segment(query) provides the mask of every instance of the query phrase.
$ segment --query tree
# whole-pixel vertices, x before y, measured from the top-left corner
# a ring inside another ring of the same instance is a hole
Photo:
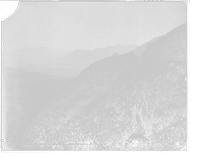
[[[138,85],[137,83],[135,89],[132,93],[133,98],[134,96],[134,104],[133,108],[131,108],[132,113],[135,115],[137,113],[141,121],[141,124],[144,129],[147,136],[151,136],[153,132],[153,122],[156,117],[155,113],[157,112],[169,103],[172,98],[173,89],[173,85],[168,83],[167,81],[162,79],[158,78],[153,79],[153,78],[149,76],[142,79]],[[133,119],[133,123],[135,126],[135,122]]]

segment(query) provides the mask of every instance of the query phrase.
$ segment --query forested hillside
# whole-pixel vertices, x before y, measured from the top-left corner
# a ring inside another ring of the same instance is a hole
[[[78,114],[80,110],[87,106],[89,102],[90,102],[105,92],[111,87],[112,82],[116,79],[126,71],[139,62],[139,57],[130,53],[125,55],[113,55],[113,56],[96,62],[92,64],[81,73],[77,78],[73,80],[67,85],[61,89],[48,100],[41,111],[36,118],[34,123],[41,128],[46,128],[47,126],[51,130],[57,131],[66,124],[68,120],[69,120],[74,116]],[[38,131],[37,127],[35,131]],[[39,125],[44,125],[42,127]]]
[[[77,77],[71,80],[66,87],[61,88],[59,94],[55,100],[48,103],[43,108],[41,113],[35,119],[27,133],[23,137],[23,142],[19,145],[17,149],[39,150],[115,150],[182,150],[186,147],[187,133],[187,69],[186,24],[183,24],[164,35],[150,41],[139,47],[141,51],[134,52],[134,50],[122,55],[114,55],[95,62],[89,66]]]
[[[184,24],[174,29],[163,36],[154,42],[155,41],[150,42],[147,46],[147,48],[143,53],[142,58],[147,60],[148,59],[154,59],[167,60],[186,61],[187,59],[187,24]]]
[[[186,125],[177,123],[186,118],[187,98],[187,93],[185,77],[186,75],[186,63],[176,63],[172,62],[166,63],[153,61],[155,62],[145,62],[138,66],[131,68],[126,74],[122,75],[118,82],[114,83],[111,90],[108,91],[104,96],[100,96],[94,101],[77,116],[72,119],[66,127],[64,136],[68,136],[72,135],[74,131],[77,131],[77,136],[83,133],[86,136],[93,139],[92,142],[94,142],[103,149],[108,150],[124,150],[126,140],[132,133],[143,134],[152,141],[149,150],[178,150],[186,143]],[[164,129],[170,125],[173,125],[176,132],[168,135],[168,129]],[[79,143],[83,141],[78,136],[75,142]],[[161,134],[165,137],[166,143],[162,142],[163,138],[159,137]],[[180,145],[176,147],[176,143],[177,141]],[[183,130],[176,127],[182,126]],[[66,138],[65,143],[69,142]],[[66,129],[70,129],[67,132]]]
[[[74,117],[70,119],[68,114],[70,110],[65,112],[60,111],[55,115],[51,114],[47,115],[52,108],[43,108],[43,112],[41,112],[32,126],[26,133],[26,140],[24,139],[25,144],[33,144],[36,146],[27,146],[28,149],[79,150],[124,150],[124,146],[127,138],[133,133],[138,133],[143,134],[151,140],[151,146],[147,149],[152,150],[178,150],[182,148],[186,142],[186,124],[181,123],[186,119],[187,99],[187,89],[186,74],[187,70],[186,63],[179,62],[147,61],[145,62],[139,62],[134,66],[119,77],[115,82],[111,84],[111,88],[100,95],[97,98],[82,104],[76,108],[71,107],[71,110],[79,110]],[[170,132],[170,127],[172,127],[177,133]],[[159,137],[164,135],[164,139],[167,144],[163,145],[163,137]],[[169,141],[170,137],[175,139]],[[180,146],[175,146],[177,142]]]

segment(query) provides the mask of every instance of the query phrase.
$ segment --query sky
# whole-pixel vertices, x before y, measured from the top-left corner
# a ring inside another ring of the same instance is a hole
[[[157,36],[162,35],[179,25],[186,22],[186,6],[181,2],[128,2],[111,2],[102,3],[98,2],[90,3],[55,3],[50,3],[46,2],[41,3],[33,2],[29,3],[23,1],[16,12],[10,17],[3,22],[3,48],[7,49],[20,48],[33,48],[42,47],[67,50],[69,51],[79,49],[83,49],[90,50],[98,48],[120,44],[126,45],[131,44],[137,44],[139,45]]]

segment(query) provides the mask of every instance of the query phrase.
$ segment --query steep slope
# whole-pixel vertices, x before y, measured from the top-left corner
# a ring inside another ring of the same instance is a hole
[[[70,120],[63,130],[65,135],[69,135],[68,138],[77,136],[83,131],[87,131],[86,135],[96,136],[93,140],[98,143],[101,142],[106,150],[123,150],[126,139],[133,133],[140,133],[147,135],[147,130],[151,124],[152,126],[153,135],[169,126],[171,124],[186,118],[187,108],[187,82],[185,79],[187,71],[186,63],[182,62],[177,63],[173,62],[157,61],[145,61],[133,67],[127,71],[114,82],[111,87],[104,95],[100,96],[89,104],[81,113]],[[170,137],[176,138],[176,140],[168,140],[167,143],[161,143],[164,145],[161,149],[166,150],[164,146],[166,144],[171,146],[169,149],[174,146],[175,142],[181,141],[182,143],[174,150],[178,150],[186,141],[186,139],[179,138],[179,134],[183,131],[178,129],[177,133],[172,133],[166,134]],[[147,94],[148,95],[147,99],[150,100],[147,102],[149,110],[145,111],[145,104],[142,106],[142,111],[141,116],[139,112],[141,109],[137,108],[135,99],[140,100],[140,94]],[[151,109],[154,109],[157,101],[161,101],[157,104],[163,104],[156,107],[158,108],[153,112],[153,123],[147,122]],[[65,143],[70,142],[67,138],[64,142]],[[169,101],[165,101],[166,97],[170,98]],[[72,132],[77,131],[75,135],[68,131]],[[82,143],[77,138],[77,143]],[[181,135],[186,135],[186,131]],[[99,142],[97,138],[102,138]],[[149,81],[151,83],[145,83]],[[158,141],[162,142],[162,140]]]
[[[26,143],[37,144],[42,144],[31,148],[66,150],[117,150],[123,150],[125,142],[128,136],[135,132],[146,135],[146,129],[149,124],[145,124],[143,119],[148,120],[148,114],[149,110],[145,111],[144,105],[141,109],[144,111],[139,115],[139,109],[135,111],[135,99],[140,100],[140,94],[147,94],[148,96],[150,109],[154,109],[155,102],[159,101],[158,105],[153,116],[152,129],[155,134],[158,134],[172,123],[177,123],[179,127],[178,121],[186,118],[187,98],[187,82],[186,80],[187,66],[185,62],[169,62],[157,60],[158,61],[143,61],[137,60],[130,65],[127,62],[130,58],[119,68],[125,69],[126,62],[130,68],[120,75],[115,75],[119,72],[110,64],[118,58],[113,56],[112,58],[108,58],[95,63],[83,71],[81,75],[67,86],[60,90],[56,95],[52,97],[39,114],[33,123],[31,128],[26,132]],[[96,80],[95,75],[103,75],[107,72],[109,77],[110,65],[114,71],[112,75],[117,78],[107,85],[106,79],[100,76],[102,80]],[[95,144],[101,145],[95,148],[81,146],[81,144]],[[176,139],[181,132],[176,133],[172,133],[166,134]],[[181,138],[181,145],[175,149],[178,150],[185,142],[185,138]],[[154,143],[163,142],[157,136]],[[166,144],[173,146],[175,141],[170,141]],[[121,66],[124,56],[121,56],[120,64]],[[169,101],[164,101],[165,97],[170,98]],[[166,150],[163,145],[160,149]],[[67,144],[78,144],[73,146]],[[177,138],[176,143],[180,141]],[[77,95],[81,95],[80,99]],[[185,136],[186,131],[183,132]],[[50,146],[43,146],[46,144]],[[74,114],[72,111],[76,111]]]
[[[163,37],[159,37],[153,40],[154,41],[150,43],[151,45],[147,47],[147,49],[143,52],[142,53],[143,58],[147,58],[151,60],[153,60],[156,58],[161,59],[159,60],[176,61],[186,61],[186,53],[187,39],[186,32],[187,28],[186,24],[184,24],[180,26],[169,32],[165,35]]]
[[[97,96],[102,94],[109,88],[111,83],[129,69],[140,62],[139,57],[131,53],[127,54],[121,55],[114,55],[111,57],[103,59],[92,64],[87,68],[76,78],[52,96],[44,106],[42,110],[37,117],[35,123],[40,124],[48,125],[52,129],[57,128],[57,129],[61,128],[64,124],[74,116],[90,102],[96,98]]]
[[[162,37],[160,36],[156,36],[158,37],[155,37],[149,41],[139,46],[133,50],[133,53],[139,56],[141,56],[143,52],[147,49],[147,46],[150,42],[158,40],[158,39]]]
[[[158,36],[143,44],[134,49],[133,52],[135,54],[142,57],[144,52],[146,55],[147,51],[149,53],[147,49],[151,48],[150,47],[150,43],[160,43],[161,41],[162,45],[164,41],[165,42],[164,40],[166,40],[166,38],[170,38],[169,39],[177,36],[172,36],[173,35],[177,35],[175,34],[181,35],[185,35],[187,31],[186,30],[187,26],[186,28],[187,24],[183,24],[179,26],[168,32],[164,35],[160,36]],[[177,37],[181,37],[183,38],[180,38],[185,40],[187,36],[183,36],[185,37],[179,36]],[[184,42],[186,41],[181,41]],[[182,34],[183,33],[185,34]],[[185,49],[185,46],[184,47]]]

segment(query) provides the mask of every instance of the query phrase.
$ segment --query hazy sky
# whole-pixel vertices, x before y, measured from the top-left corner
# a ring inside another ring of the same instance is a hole
[[[22,48],[39,47],[56,48],[69,50],[80,49],[94,49],[96,48],[119,44],[140,44],[156,36],[164,34],[168,31],[181,24],[186,22],[186,8],[184,4],[180,2],[171,2],[153,3],[135,2],[127,3],[125,2],[103,3],[39,3],[35,2],[29,3],[23,2],[17,12],[3,23],[3,42],[4,48]]]

